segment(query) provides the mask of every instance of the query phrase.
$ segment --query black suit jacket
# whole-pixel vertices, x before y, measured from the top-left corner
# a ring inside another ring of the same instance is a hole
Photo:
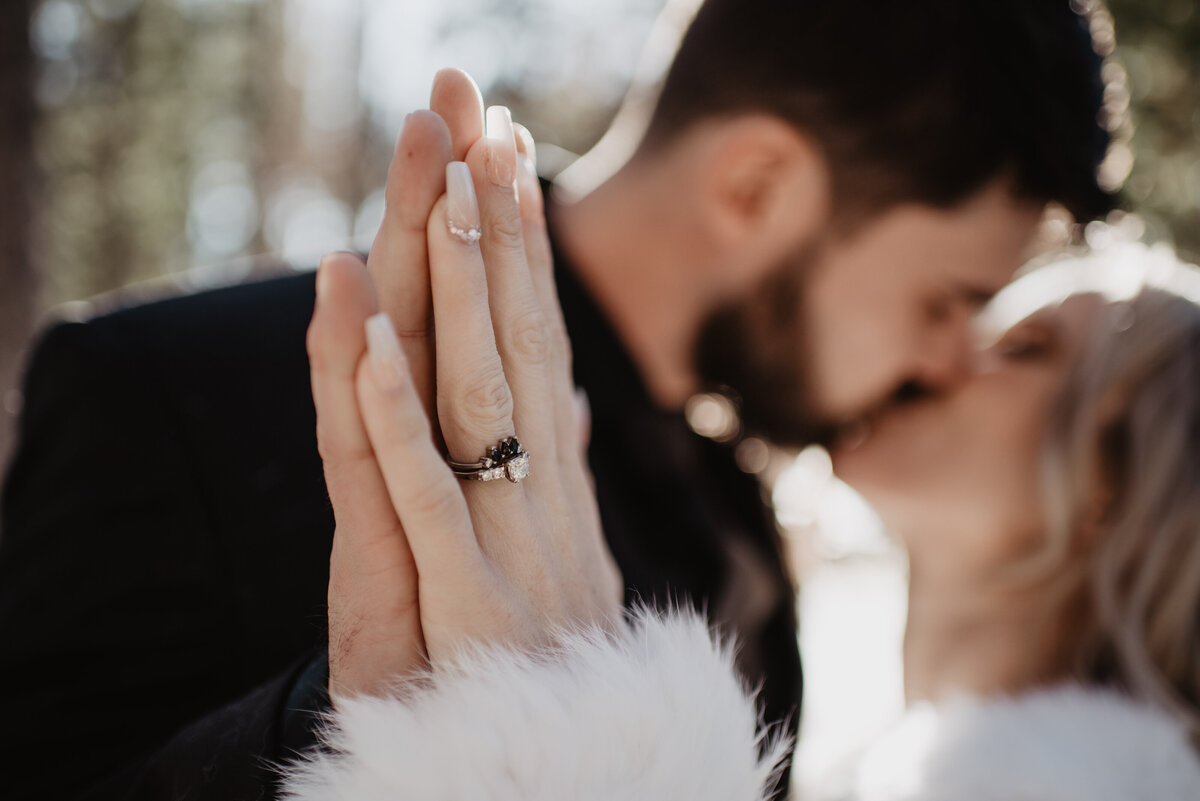
[[[315,714],[325,706],[325,599],[333,519],[317,453],[304,336],[313,305],[313,277],[302,274],[129,308],[85,322],[54,325],[43,337],[28,368],[18,450],[4,488],[0,516],[0,777],[6,798],[271,798],[278,788],[274,766],[314,743]],[[751,682],[764,681],[763,702],[768,719],[795,721],[800,689],[793,593],[780,565],[778,537],[754,479],[737,470],[728,448],[693,435],[679,416],[655,409],[617,339],[580,286],[564,271],[559,280],[575,349],[577,380],[589,391],[594,417],[591,454],[606,533],[633,598],[655,603],[699,602],[744,630],[743,665]],[[771,588],[769,608],[747,618],[729,598],[747,554],[764,572],[745,578]]]

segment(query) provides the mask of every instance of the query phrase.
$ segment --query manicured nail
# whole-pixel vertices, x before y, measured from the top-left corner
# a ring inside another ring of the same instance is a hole
[[[477,243],[481,235],[480,215],[470,171],[465,162],[450,162],[446,169],[447,193],[447,225],[450,233],[462,242],[469,245]]]
[[[514,123],[513,127],[520,144],[518,151],[524,154],[536,168],[536,147],[535,142],[530,132],[522,125]]]
[[[343,250],[336,250],[324,254],[321,258],[318,266],[316,278],[316,298],[317,302],[327,298],[330,291],[330,273],[331,265],[338,257],[344,257],[361,261],[361,256],[353,251]]]
[[[540,221],[544,214],[544,201],[539,180],[533,162],[523,154],[519,154],[518,159],[519,168],[517,183],[522,217],[527,221]]]
[[[502,106],[490,106],[486,112],[485,165],[488,178],[493,184],[502,187],[511,187],[516,177],[516,145],[513,125],[509,108]]]
[[[391,390],[397,389],[402,385],[407,369],[406,362],[393,326],[387,314],[379,313],[367,319],[365,326],[372,376],[381,388]]]
[[[333,253],[326,253],[321,257],[316,276],[316,301],[319,305],[328,295],[328,286],[329,282],[328,271],[328,265],[335,254]]]

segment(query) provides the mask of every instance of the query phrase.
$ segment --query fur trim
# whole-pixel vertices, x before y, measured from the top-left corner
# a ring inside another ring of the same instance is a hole
[[[959,697],[937,706],[922,703],[909,711],[891,734],[870,750],[860,766],[856,801],[1107,801],[1177,801],[1200,798],[1200,760],[1190,744],[1185,725],[1162,712],[1111,691],[1073,686],[1063,686],[1007,699],[983,699]]]
[[[736,677],[730,647],[713,641],[705,621],[692,614],[659,615],[641,611],[618,637],[594,629],[565,635],[551,654],[534,657],[492,647],[476,649],[393,698],[363,697],[339,704],[326,740],[331,750],[317,753],[289,769],[284,796],[293,801],[404,801],[411,799],[546,801],[616,799],[755,801],[764,798],[788,743],[772,738],[761,759],[757,708]]]

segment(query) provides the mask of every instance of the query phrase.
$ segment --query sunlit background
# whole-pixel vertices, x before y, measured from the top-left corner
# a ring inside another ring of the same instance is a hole
[[[42,242],[46,300],[56,302],[86,296],[135,280],[253,254],[272,253],[297,262],[313,262],[322,252],[354,242],[370,244],[380,216],[386,165],[399,124],[406,112],[427,105],[430,80],[439,66],[463,66],[475,77],[491,102],[507,103],[538,139],[575,150],[589,146],[618,101],[661,0],[612,0],[608,2],[449,0],[445,2],[351,0],[47,0],[36,7],[30,31],[40,65],[35,92],[42,112],[37,156],[47,176]]]
[[[136,282],[184,273],[200,286],[215,264],[223,281],[267,258],[310,269],[324,250],[370,244],[381,214],[383,177],[403,114],[425,105],[431,77],[440,66],[462,66],[475,76],[490,103],[507,103],[538,140],[544,163],[552,169],[593,144],[614,114],[662,0],[4,0],[1,13],[0,175],[9,189],[0,234],[6,258],[0,270],[0,397],[7,412],[0,427],[0,461],[10,445],[11,421],[21,405],[15,382],[28,340],[48,309]],[[897,664],[903,615],[903,567],[868,509],[849,491],[829,479],[827,459],[813,450],[796,463],[767,468],[771,455],[761,443],[744,446],[738,460],[775,478],[774,497],[806,578],[802,597],[809,708],[802,772],[817,774],[851,752],[854,742],[884,723],[902,702]],[[1131,113],[1110,169],[1124,185],[1127,217],[1148,240],[1171,242],[1193,258],[1200,254],[1200,14],[1194,0],[1111,0],[1117,39],[1108,77],[1118,77],[1108,106]],[[700,427],[720,414],[702,406],[691,410]],[[1113,47],[1106,28],[1098,44]]]
[[[597,139],[623,92],[661,0],[437,0],[46,0],[33,6],[29,37],[36,57],[34,83],[38,112],[35,158],[44,175],[36,249],[43,283],[38,299],[44,305],[92,295],[128,282],[249,255],[271,253],[304,262],[334,245],[369,241],[379,216],[381,180],[402,115],[425,104],[429,80],[440,65],[463,66],[475,76],[491,102],[509,103],[538,139],[578,153]],[[1157,239],[1169,237],[1185,249],[1200,250],[1200,159],[1197,155],[1200,19],[1191,0],[1116,0],[1120,63],[1128,71],[1136,122],[1136,161],[1126,189]]]

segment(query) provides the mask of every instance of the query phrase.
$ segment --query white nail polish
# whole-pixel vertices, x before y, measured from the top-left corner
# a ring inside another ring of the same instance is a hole
[[[447,224],[450,234],[465,244],[471,245],[477,243],[481,236],[480,214],[475,194],[472,176],[466,162],[450,162],[446,168],[447,196]]]
[[[326,253],[321,258],[316,275],[316,302],[319,304],[327,297],[329,289],[329,269],[328,264],[332,261],[333,253]]]
[[[395,389],[401,387],[406,371],[406,362],[393,326],[387,314],[379,313],[367,319],[365,326],[372,376],[380,387],[386,389]]]
[[[540,221],[544,214],[544,201],[539,180],[533,162],[523,154],[519,154],[518,159],[518,179],[517,183],[522,217],[528,222],[535,222]]]
[[[511,187],[516,177],[516,146],[514,129],[509,108],[502,106],[490,106],[486,112],[485,168],[490,182],[498,186]]]
[[[517,124],[513,124],[514,130],[524,149],[524,156],[528,159],[531,164],[536,165],[536,144],[530,132],[524,126]]]

